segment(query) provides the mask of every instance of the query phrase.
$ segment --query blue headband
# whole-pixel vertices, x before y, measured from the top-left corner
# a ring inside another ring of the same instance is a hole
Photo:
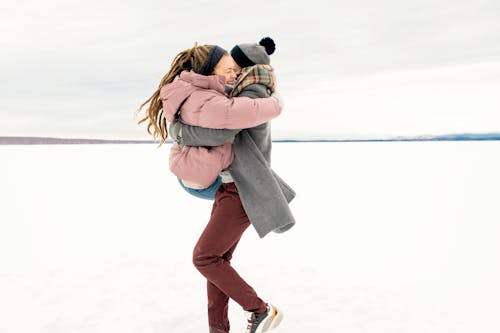
[[[215,45],[210,50],[206,61],[202,67],[199,74],[206,75],[211,75],[218,62],[219,62],[222,57],[227,51],[220,47],[216,45]]]

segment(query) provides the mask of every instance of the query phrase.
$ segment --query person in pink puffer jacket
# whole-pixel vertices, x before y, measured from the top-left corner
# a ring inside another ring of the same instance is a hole
[[[163,109],[163,117],[169,122],[179,120],[184,124],[216,129],[239,129],[253,127],[264,123],[280,115],[281,109],[275,99],[270,99],[230,98],[226,94],[226,81],[234,81],[234,64],[231,55],[227,54],[222,56],[212,73],[216,75],[204,75],[191,71],[184,71],[171,82],[161,88],[160,93]],[[221,170],[225,169],[231,164],[233,157],[232,142],[226,142],[224,145],[210,148],[185,146],[181,148],[176,142],[172,145],[170,155],[170,169],[186,186],[197,189],[205,188],[211,185],[218,176]]]
[[[162,79],[154,94],[140,106],[137,113],[146,107],[145,116],[138,123],[147,122],[147,129],[154,139],[160,138],[160,147],[168,136],[167,123],[178,119],[188,125],[217,129],[236,129],[251,128],[265,123],[282,113],[278,98],[227,97],[225,83],[235,78],[232,60],[228,52],[218,46],[208,45],[196,46],[176,55],[169,71]],[[234,299],[245,311],[256,314],[261,318],[272,318],[274,326],[280,321],[281,315],[275,308],[262,300],[255,291],[236,271],[230,263],[234,251],[243,233],[251,225],[240,200],[234,181],[221,185],[217,192],[209,221],[193,250],[193,264],[207,280],[208,311],[209,329],[211,333],[229,333],[229,325],[227,314],[228,298]],[[207,186],[213,182],[213,171],[198,169],[195,161],[190,168],[186,167],[179,171],[182,177],[196,185]],[[220,167],[229,166],[233,159],[232,142],[228,142],[217,148],[210,149],[207,158],[220,157]],[[175,161],[188,154],[193,147],[180,147],[174,143],[171,159],[171,169],[176,169]]]
[[[255,164],[249,162],[259,158],[260,153],[269,163],[271,148],[270,122],[267,122],[252,129],[242,130],[212,129],[188,125],[175,121],[170,123],[169,130],[169,135],[179,146],[195,146],[187,153],[183,153],[178,149],[172,149],[171,160],[171,168],[174,173],[180,175],[182,170],[196,167],[200,170],[213,170],[213,178],[218,168],[220,173],[213,183],[207,187],[203,185],[194,186],[179,178],[180,185],[190,194],[202,199],[214,200],[215,194],[223,180],[228,181],[232,179],[238,186],[238,177],[241,186],[241,178],[256,177],[261,178],[264,170],[260,170]],[[270,37],[265,37],[258,43],[244,43],[233,47],[230,54],[235,64],[235,69],[240,73],[228,91],[228,96],[244,96],[252,98],[260,98],[276,96],[275,90],[276,82],[274,69],[270,65],[270,55],[274,52],[276,45]],[[250,156],[245,165],[246,170],[243,175],[240,171],[241,165],[233,162],[229,168],[225,165],[221,165],[221,160],[217,152],[228,140],[233,141],[234,160],[241,158],[243,154]],[[251,135],[253,141],[257,140],[259,149],[263,150],[259,153],[246,151],[235,137],[244,130]],[[232,82],[234,77],[230,77],[226,82]],[[248,174],[251,169],[252,176]],[[237,173],[237,178],[232,175]]]

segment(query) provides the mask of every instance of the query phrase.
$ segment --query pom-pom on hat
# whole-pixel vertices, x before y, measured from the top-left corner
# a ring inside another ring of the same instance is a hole
[[[270,59],[269,55],[273,54],[275,50],[275,43],[270,37],[266,37],[261,39],[259,43],[249,43],[239,44],[233,47],[231,51],[231,55],[237,64],[242,68],[256,65],[257,64],[263,64],[270,65]]]

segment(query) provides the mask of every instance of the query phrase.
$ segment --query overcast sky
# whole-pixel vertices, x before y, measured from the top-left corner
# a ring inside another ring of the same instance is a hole
[[[195,42],[220,45],[229,49],[236,43],[257,41],[264,36],[273,37],[278,47],[271,60],[277,71],[279,87],[292,120],[277,122],[280,133],[314,132],[314,126],[298,129],[302,109],[313,99],[314,118],[319,121],[331,119],[331,108],[335,107],[335,119],[348,119],[355,112],[358,118],[374,110],[348,109],[335,104],[335,97],[343,88],[343,81],[355,90],[359,79],[358,100],[370,92],[369,78],[380,77],[374,84],[383,92],[395,88],[407,72],[409,79],[428,71],[455,68],[474,79],[474,88],[485,95],[473,96],[490,102],[484,108],[493,108],[485,113],[492,116],[469,130],[490,130],[497,128],[499,118],[491,110],[500,108],[500,102],[495,102],[490,93],[500,86],[500,2],[493,0],[402,1],[398,0],[308,1],[254,1],[247,3],[235,1],[123,1],[95,0],[79,1],[63,0],[27,1],[21,0],[4,3],[0,12],[0,29],[2,49],[0,53],[0,135],[112,138],[148,138],[144,128],[134,124],[133,110],[152,93],[175,55]],[[390,119],[381,107],[378,122],[357,126],[354,119],[337,128],[330,126],[330,130],[354,135],[397,131],[399,123]],[[418,133],[430,129],[416,122],[411,132]],[[448,75],[445,79],[453,81],[462,74]],[[463,82],[460,91],[468,91],[467,82]],[[469,118],[477,117],[471,108]],[[425,86],[425,78],[420,78],[420,85]],[[430,122],[422,117],[422,124]],[[318,93],[323,104],[318,104]]]

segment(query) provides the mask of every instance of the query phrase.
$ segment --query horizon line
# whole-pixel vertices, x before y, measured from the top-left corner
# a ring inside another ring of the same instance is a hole
[[[278,143],[309,142],[313,143],[328,142],[399,142],[422,141],[496,141],[500,140],[500,132],[492,133],[466,133],[454,134],[432,135],[408,136],[400,136],[383,138],[379,137],[370,138],[332,139],[276,139],[271,141]],[[151,140],[117,139],[99,139],[77,138],[40,137],[36,136],[0,136],[0,145],[32,145],[55,144],[159,144],[159,141]],[[174,142],[169,139],[164,142],[169,144]]]

